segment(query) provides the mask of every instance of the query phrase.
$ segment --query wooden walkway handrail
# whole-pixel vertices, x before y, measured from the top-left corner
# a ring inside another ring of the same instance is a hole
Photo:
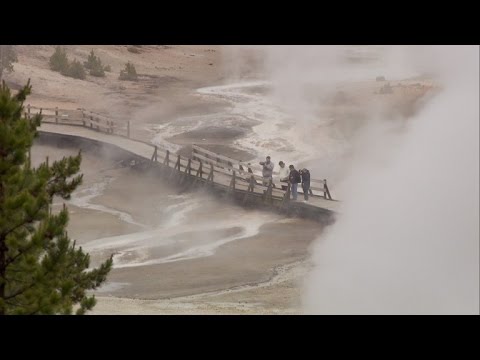
[[[238,191],[249,193],[256,196],[263,194],[265,201],[271,201],[272,197],[284,199],[286,191],[281,189],[282,183],[269,182],[268,186],[263,185],[263,177],[257,172],[261,172],[261,166],[230,158],[205,149],[195,144],[192,145],[192,157],[177,155],[175,159],[168,149],[163,149],[157,145],[145,141],[132,138],[130,131],[130,122],[115,120],[104,115],[80,108],[74,109],[46,108],[29,105],[25,106],[25,116],[30,117],[37,112],[41,113],[44,122],[64,125],[81,126],[97,131],[127,138],[133,141],[145,144],[152,148],[151,162],[159,162],[169,166],[174,165],[173,170],[183,173],[181,181],[185,181],[185,176],[195,176],[199,179],[205,180],[203,176],[208,174],[206,182],[213,182],[216,174],[223,177],[223,181],[230,185],[217,184]],[[324,185],[322,186],[311,186],[311,190],[322,192],[325,199],[331,199],[326,180],[310,179],[311,183]]]
[[[254,169],[261,173],[261,167],[250,164],[224,156],[205,149],[199,146],[194,144],[192,147],[193,153],[192,158],[199,158],[205,161],[213,163],[220,167],[226,167],[232,171],[236,171],[246,175],[251,174],[247,171],[239,169],[240,167]],[[311,179],[310,182],[313,183],[318,183],[324,185],[327,180],[321,179]],[[263,179],[262,175],[253,174],[256,180],[262,181]],[[324,191],[323,185],[321,188],[317,187],[311,187],[313,190]],[[231,164],[239,166],[236,170]],[[207,157],[201,154],[208,155],[212,157]],[[223,162],[219,162],[218,159],[223,160]],[[279,174],[274,172],[274,176]]]
[[[121,121],[117,119],[113,119],[106,115],[101,114],[81,108],[73,109],[65,109],[35,106],[28,104],[25,108],[26,117],[30,117],[37,113],[41,113],[44,122],[68,125],[83,126],[99,131],[122,136],[130,137],[130,129],[129,122]]]

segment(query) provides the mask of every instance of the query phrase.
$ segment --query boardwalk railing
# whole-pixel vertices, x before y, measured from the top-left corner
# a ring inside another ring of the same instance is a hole
[[[118,120],[114,120],[107,116],[83,109],[76,109],[72,110],[60,109],[57,107],[53,108],[32,106],[28,104],[25,109],[26,110],[25,115],[29,118],[35,114],[40,113],[42,116],[42,122],[76,126],[81,126],[90,128],[97,131],[124,136],[130,138],[130,121],[122,122]]]
[[[207,150],[195,144],[192,147],[192,159],[196,159],[201,160],[208,164],[212,164],[218,167],[231,172],[237,171],[237,175],[242,175],[249,179],[252,175],[255,180],[263,181],[263,177],[261,175],[261,166],[259,165],[248,163],[233,159]],[[314,196],[322,196],[326,199],[332,200],[326,179],[321,180],[319,179],[311,179],[310,194]],[[273,186],[281,189],[281,185],[287,186],[287,183],[273,182]],[[313,194],[313,191],[322,193],[322,195]],[[274,175],[278,175],[278,172],[274,173]],[[302,193],[301,189],[298,193]]]
[[[243,203],[252,197],[261,198],[264,203],[281,203],[282,206],[290,201],[290,184],[287,185],[287,190],[283,190],[280,183],[276,183],[271,180],[265,183],[261,173],[261,166],[243,162],[207,150],[194,144],[191,158],[169,153],[170,151],[141,140],[131,138],[129,121],[123,122],[84,109],[68,110],[56,108],[43,108],[27,105],[25,116],[30,117],[37,113],[42,113],[42,122],[84,127],[100,132],[116,136],[126,137],[136,142],[145,144],[151,147],[153,152],[150,159],[150,163],[155,163],[167,170],[169,179],[177,181],[182,184],[196,185],[201,184],[222,189],[228,193],[243,196]],[[332,201],[326,180],[311,179],[312,187],[310,189],[323,195],[311,194],[322,198]]]

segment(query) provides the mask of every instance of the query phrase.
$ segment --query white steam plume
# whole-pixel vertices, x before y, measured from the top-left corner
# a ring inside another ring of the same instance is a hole
[[[337,314],[479,314],[479,48],[475,46],[446,46],[442,47],[420,47],[399,49],[420,72],[426,70],[435,75],[442,87],[441,93],[435,97],[399,131],[383,122],[369,121],[353,145],[354,158],[343,188],[344,208],[337,221],[316,244],[313,257],[316,265],[306,282],[304,308],[306,313]]]

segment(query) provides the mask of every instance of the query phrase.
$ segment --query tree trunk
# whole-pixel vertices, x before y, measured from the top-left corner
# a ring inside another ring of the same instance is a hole
[[[6,260],[7,248],[5,243],[6,239],[0,239],[0,282],[1,280],[0,287],[0,299],[3,300],[5,299],[5,289],[6,281],[5,277],[6,271]],[[5,303],[3,302],[1,303],[0,304],[0,315],[5,315]]]

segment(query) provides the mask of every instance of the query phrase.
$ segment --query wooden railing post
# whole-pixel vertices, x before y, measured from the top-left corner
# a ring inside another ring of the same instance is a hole
[[[233,173],[232,178],[230,184],[229,188],[230,187],[232,191],[235,191],[236,174],[236,173],[234,170]]]
[[[180,161],[181,158],[180,155],[177,156],[177,161],[174,169],[178,169],[179,172],[180,170],[180,164],[181,166]]]
[[[58,107],[56,107],[55,110],[55,123],[58,124]]]
[[[172,180],[175,176],[177,168],[178,168],[178,172],[180,169],[180,155],[178,155],[177,158],[177,160],[172,171],[171,172],[169,178],[169,180]]]
[[[213,164],[210,163],[210,172],[207,178],[207,180],[206,185],[210,180],[213,184],[214,175]]]
[[[199,162],[200,164],[198,169],[197,172],[196,177],[198,177],[198,175],[201,179],[203,175],[202,162],[200,159]]]
[[[328,199],[331,200],[332,200],[332,198],[330,194],[329,189],[327,185],[327,181],[328,180],[324,179],[324,195],[325,199],[326,199],[328,195]]]
[[[157,146],[155,145],[154,151],[151,158],[151,161],[153,161],[157,162]]]
[[[180,171],[180,155],[178,155],[177,158],[177,163],[175,165],[174,170],[176,170]]]
[[[194,155],[198,152],[197,151],[194,146],[196,145],[193,145],[192,148],[192,159],[195,160],[196,160],[196,156]]]
[[[244,205],[245,204],[248,198],[250,192],[251,193],[253,194],[254,191],[255,181],[253,174],[250,178],[249,187],[248,185],[247,193],[246,191],[243,201]]]
[[[130,138],[130,122],[128,119],[127,124],[127,137]]]
[[[82,112],[82,119],[83,125],[85,128],[86,124],[85,117],[85,113],[83,109],[81,110]]]
[[[169,168],[169,154],[170,154],[169,150],[166,151],[166,155],[164,161],[163,165],[164,164],[167,165]]]

